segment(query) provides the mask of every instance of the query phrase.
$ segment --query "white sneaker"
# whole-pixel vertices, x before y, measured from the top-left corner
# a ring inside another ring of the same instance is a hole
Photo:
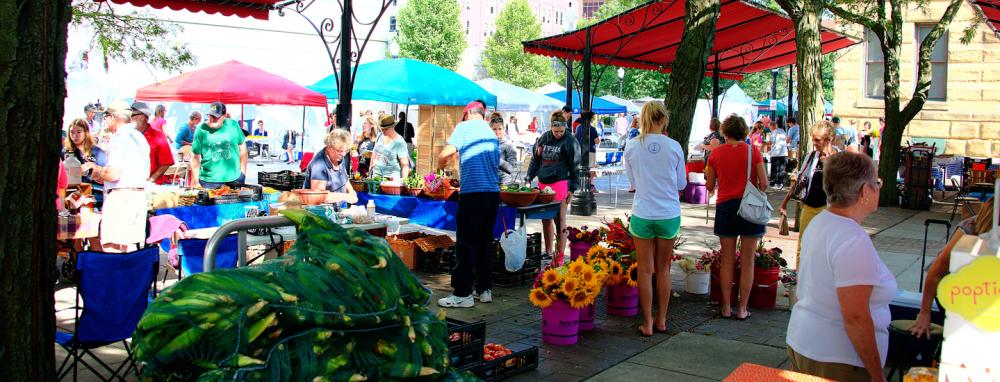
[[[487,303],[491,303],[492,301],[492,295],[491,290],[487,290],[482,293],[483,294],[478,294],[475,292],[473,293],[473,297],[478,298],[480,302]]]
[[[438,300],[438,305],[442,307],[446,307],[467,308],[474,306],[474,299],[472,295],[465,297],[460,297],[453,295],[448,296]]]

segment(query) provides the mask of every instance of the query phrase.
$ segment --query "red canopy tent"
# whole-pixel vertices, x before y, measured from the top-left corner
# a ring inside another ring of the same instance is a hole
[[[194,12],[202,11],[211,14],[219,13],[228,16],[236,15],[242,17],[250,17],[258,19],[267,20],[269,12],[279,0],[160,0],[110,0],[111,2],[121,4],[131,4],[135,6],[150,6],[158,9],[169,8],[176,11],[183,9]]]
[[[669,72],[675,59],[683,29],[685,10],[684,1],[653,1],[586,28],[522,43],[526,52],[547,56],[582,61],[586,42],[586,34],[590,32],[592,63]],[[795,31],[792,21],[783,14],[762,7],[746,0],[723,0],[713,45],[707,65],[708,76],[717,67],[721,78],[740,79],[747,74],[795,64]],[[822,52],[827,53],[855,44],[860,41],[823,27],[822,36]]]
[[[1000,0],[973,0],[972,2],[981,13],[984,19],[998,37],[1000,34]]]
[[[327,107],[327,100],[324,95],[304,87],[284,78],[236,61],[230,61],[225,63],[189,72],[139,89],[136,94],[136,99],[150,101],[173,101],[195,103],[209,103],[220,101],[227,104],[274,105],[286,105]]]

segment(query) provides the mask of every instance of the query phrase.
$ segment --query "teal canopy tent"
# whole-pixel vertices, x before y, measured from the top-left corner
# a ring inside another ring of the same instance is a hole
[[[420,105],[438,105],[461,106],[478,99],[486,102],[487,106],[497,106],[497,97],[470,80],[452,71],[433,64],[406,58],[377,61],[359,65],[353,91],[353,99],[387,102],[397,104]],[[337,80],[333,74],[307,87],[325,95],[330,99],[338,98]]]

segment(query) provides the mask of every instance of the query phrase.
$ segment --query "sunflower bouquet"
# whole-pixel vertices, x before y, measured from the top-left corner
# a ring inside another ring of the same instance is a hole
[[[595,244],[602,241],[605,231],[603,228],[598,228],[589,230],[587,226],[583,226],[579,228],[573,227],[568,227],[564,230],[568,233],[568,238],[571,243],[584,242],[591,244]]]
[[[603,286],[611,286],[637,279],[637,267],[631,255],[623,255],[620,249],[613,247],[609,247],[598,245],[591,248],[584,258],[586,263],[590,264],[602,277],[601,281]],[[630,272],[635,272],[635,277],[630,277]]]
[[[565,300],[574,308],[581,309],[594,303],[602,287],[601,279],[605,276],[598,272],[593,265],[589,264],[581,257],[567,264],[557,267],[547,267],[536,280],[529,295],[530,302],[537,307],[544,308],[548,307],[556,300]]]

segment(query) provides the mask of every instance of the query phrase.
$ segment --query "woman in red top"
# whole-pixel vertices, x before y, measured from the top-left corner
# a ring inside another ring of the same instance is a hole
[[[538,122],[537,117],[532,117],[532,121],[530,123],[528,127],[529,131],[533,133],[536,132],[537,132],[537,128]]]
[[[736,251],[739,238],[741,274],[739,282],[740,296],[749,296],[753,278],[754,254],[758,242],[765,232],[765,226],[748,222],[737,214],[739,209],[744,191],[749,179],[753,186],[763,191],[767,189],[768,181],[761,153],[757,148],[744,143],[748,133],[748,128],[743,118],[734,114],[729,116],[722,124],[721,131],[727,142],[712,150],[705,171],[707,188],[710,194],[716,194],[716,185],[718,185],[716,215],[714,232],[720,239],[722,253],[720,279],[722,299],[721,317],[744,320],[750,316],[747,306],[748,298],[742,298],[739,302],[739,308],[736,314],[732,314],[731,295]],[[748,150],[752,150],[751,175],[747,174]]]

